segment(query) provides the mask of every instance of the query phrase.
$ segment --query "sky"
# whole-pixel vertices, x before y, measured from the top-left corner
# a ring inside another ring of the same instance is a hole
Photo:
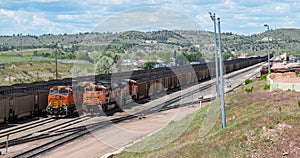
[[[209,16],[208,12],[216,13],[216,17],[220,17],[222,32],[230,32],[245,35],[249,35],[266,31],[264,24],[269,24],[270,29],[289,28],[300,28],[300,0],[0,0],[0,35],[24,34],[39,35],[51,33],[54,34],[61,34],[66,33],[70,34],[82,32],[116,32],[133,30],[150,31],[148,30],[171,29],[200,30],[213,31],[213,23]]]

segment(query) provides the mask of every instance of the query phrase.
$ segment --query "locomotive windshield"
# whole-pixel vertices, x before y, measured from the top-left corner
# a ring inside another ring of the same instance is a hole
[[[62,89],[64,90],[59,90],[59,94],[61,94],[67,96],[68,94],[68,90]]]
[[[91,91],[93,91],[93,88],[85,88],[85,90],[86,92]]]
[[[49,95],[57,94],[58,92],[58,90],[56,89],[52,90],[51,90]]]

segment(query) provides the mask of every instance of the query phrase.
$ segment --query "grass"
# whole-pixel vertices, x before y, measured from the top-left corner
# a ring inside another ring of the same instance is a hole
[[[264,90],[270,90],[270,84],[266,84],[264,87]]]
[[[254,81],[250,79],[246,79],[245,82],[246,85],[253,82]]]
[[[43,81],[51,79],[55,79],[55,62],[47,61],[24,61],[20,62],[13,62],[6,64],[6,69],[0,71],[1,78],[0,79],[0,86],[7,85],[9,85],[19,83],[28,83],[36,81]],[[72,63],[58,63],[58,70],[59,78],[63,78],[72,77],[73,68],[74,64]],[[93,65],[79,64],[75,66],[85,68],[91,73],[94,69]]]
[[[298,92],[291,92],[287,93],[279,90],[273,91],[266,91],[261,88],[267,83],[263,80],[254,80],[253,82],[241,87],[226,95],[225,99],[227,118],[227,127],[223,129],[220,128],[221,121],[220,116],[219,101],[214,101],[208,106],[197,111],[192,115],[187,115],[184,119],[170,123],[166,128],[127,148],[122,152],[113,157],[173,157],[242,157],[282,157],[283,152],[289,152],[289,157],[297,157],[300,140],[300,129],[299,125],[300,115],[300,104]],[[170,137],[174,137],[175,133],[185,124],[189,125],[183,134],[180,133],[172,142],[167,142],[165,138]],[[213,117],[211,111],[218,117],[213,121],[209,117]],[[253,87],[252,93],[248,93],[244,90]],[[158,145],[162,146],[159,148],[151,148]],[[144,149],[154,149],[150,151]],[[193,120],[189,123],[191,117]],[[202,129],[207,128],[207,130]]]

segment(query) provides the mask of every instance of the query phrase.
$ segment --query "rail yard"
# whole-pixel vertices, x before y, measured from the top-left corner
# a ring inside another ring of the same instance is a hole
[[[280,2],[275,0],[263,1],[191,1],[126,1],[122,0],[106,1],[73,1],[51,0],[26,0],[0,1],[0,15],[1,19],[0,32],[0,158],[86,158],[183,158],[279,157],[288,158],[300,158],[300,25],[300,4],[295,0],[287,0]]]
[[[124,79],[120,82],[114,81],[114,83],[119,83],[114,88],[103,83],[104,80],[112,80],[112,76],[125,76],[125,74],[109,74],[76,78],[76,85],[89,81],[93,78],[97,81],[103,81],[100,85],[96,83],[92,84],[93,90],[97,92],[96,87],[100,87],[102,94],[101,100],[94,101],[97,105],[98,113],[87,113],[80,115],[74,112],[64,117],[45,117],[39,118],[38,115],[43,114],[51,104],[56,97],[51,98],[51,92],[59,87],[60,88],[66,90],[68,86],[72,85],[72,79],[65,79],[58,81],[53,81],[20,85],[1,87],[1,93],[3,95],[1,107],[3,110],[1,117],[2,123],[9,123],[15,119],[34,116],[37,119],[14,127],[9,124],[1,130],[0,136],[1,144],[1,150],[3,150],[8,146],[10,156],[17,157],[24,157],[39,156],[87,134],[105,129],[111,124],[125,122],[128,120],[146,115],[154,114],[158,112],[188,105],[197,101],[197,96],[203,95],[210,96],[205,98],[203,102],[211,100],[214,96],[206,93],[212,92],[213,83],[209,79],[213,77],[214,71],[211,67],[211,63],[206,64],[194,65],[191,70],[183,66],[172,69],[164,68],[149,70],[142,70],[133,72],[130,79]],[[226,79],[232,88],[239,85],[233,85],[242,82],[233,82],[248,73],[249,69],[245,70],[244,68],[266,61],[266,56],[252,58],[242,59],[225,62],[225,67],[226,73],[230,73]],[[83,104],[86,100],[87,96],[75,97],[83,91],[76,91],[75,85],[73,85],[74,105],[76,101],[80,106],[76,105],[77,112],[81,113],[87,104]],[[118,108],[108,109],[112,104],[120,106]],[[85,92],[89,86],[78,88]],[[67,104],[56,104],[56,107],[62,106]],[[119,94],[119,98],[115,97],[115,93]],[[239,73],[233,73],[238,70],[240,70]],[[71,93],[71,89],[68,89],[68,93]],[[113,94],[115,98],[109,96]],[[117,86],[122,84],[125,86]],[[84,111],[90,112],[88,109]],[[47,99],[50,95],[50,100]],[[198,85],[199,81],[201,86]]]

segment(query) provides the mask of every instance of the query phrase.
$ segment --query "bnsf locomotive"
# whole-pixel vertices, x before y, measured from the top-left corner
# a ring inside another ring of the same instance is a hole
[[[70,87],[62,86],[55,86],[50,89],[48,97],[48,105],[46,109],[47,113],[47,115],[52,116],[63,117],[68,115],[74,112],[75,110],[75,103],[73,93],[71,88]]]
[[[82,107],[83,112],[92,113],[90,114],[96,113],[100,113],[98,112],[102,111],[106,112],[109,106],[109,104],[113,98],[112,99],[112,94],[111,90],[106,87],[102,85],[96,85],[92,84],[84,88],[83,98],[83,102]]]
[[[116,107],[117,106],[121,107],[122,105],[126,104],[127,100],[131,99],[135,99],[137,95],[137,86],[135,81],[130,79],[128,79],[117,82],[110,83],[109,81],[98,81],[95,83],[91,83],[84,88],[83,96],[82,111],[89,114],[100,113],[101,111],[106,112],[106,111]]]

